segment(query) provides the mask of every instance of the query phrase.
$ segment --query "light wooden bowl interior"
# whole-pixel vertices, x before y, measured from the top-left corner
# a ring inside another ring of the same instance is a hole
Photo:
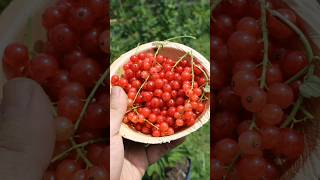
[[[146,135],[135,130],[134,130],[127,125],[122,123],[120,130],[120,134],[125,138],[133,141],[148,144],[157,144],[166,143],[186,136],[202,127],[206,123],[210,120],[210,107],[208,102],[205,110],[199,117],[194,125],[190,127],[176,133],[174,135],[162,137],[153,137],[150,135]],[[182,44],[170,42],[165,42],[165,46],[159,51],[159,54],[172,59],[177,60],[187,52],[191,52],[198,61],[203,65],[206,70],[208,75],[210,74],[210,64],[208,60],[203,56],[199,53],[193,49]],[[122,70],[123,65],[127,63],[132,55],[142,52],[152,51],[157,47],[154,41],[149,43],[144,44],[122,55],[116,60],[112,64],[110,68],[110,79],[112,75],[121,73],[121,68]]]

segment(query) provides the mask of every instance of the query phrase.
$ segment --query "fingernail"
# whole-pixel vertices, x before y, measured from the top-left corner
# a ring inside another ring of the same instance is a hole
[[[122,90],[120,87],[113,87],[111,91],[111,95],[116,97],[119,96]]]

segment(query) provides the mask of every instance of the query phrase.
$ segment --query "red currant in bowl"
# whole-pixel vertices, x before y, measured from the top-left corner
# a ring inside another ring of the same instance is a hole
[[[209,120],[210,107],[209,106],[209,62],[202,55],[191,48],[181,44],[169,42],[157,52],[157,46],[152,42],[140,46],[124,54],[113,63],[110,68],[110,78],[111,86],[119,86],[123,88],[127,94],[129,103],[123,122],[120,129],[120,134],[125,138],[138,142],[153,144],[158,144],[172,141],[178,139],[187,135],[198,129]]]

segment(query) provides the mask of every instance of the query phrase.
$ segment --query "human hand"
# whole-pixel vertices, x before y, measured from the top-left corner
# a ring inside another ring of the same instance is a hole
[[[28,79],[21,78],[9,81],[4,85],[3,92],[3,98],[1,102],[0,111],[0,171],[1,179],[10,180],[15,180],[20,179],[31,180],[42,179],[43,173],[49,164],[54,146],[55,138],[54,123],[50,101],[45,93],[39,85],[33,81]]]
[[[120,126],[122,122],[123,117],[127,109],[127,96],[123,90],[119,87],[112,87],[110,106],[111,106],[110,117],[110,179],[113,180],[123,179],[124,180],[140,180],[143,176],[148,166],[158,161],[161,157],[167,153],[172,149],[183,142],[183,139],[178,140],[173,142],[159,145],[151,145],[146,148],[144,144],[137,143],[133,142],[128,142],[124,143],[122,138],[119,132]]]

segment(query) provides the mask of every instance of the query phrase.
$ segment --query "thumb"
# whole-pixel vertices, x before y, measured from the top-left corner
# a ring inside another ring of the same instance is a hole
[[[55,138],[54,123],[52,114],[50,101],[40,86],[32,80],[21,78],[9,81],[5,85],[3,91],[3,97],[1,106],[0,121],[0,174],[9,180],[20,179],[41,179],[43,174],[49,163],[53,151]]]
[[[125,114],[127,107],[128,102],[127,101],[127,96],[123,89],[120,87],[113,87],[111,91],[110,106],[111,110],[110,111],[110,137],[111,137],[118,133],[123,117]]]

